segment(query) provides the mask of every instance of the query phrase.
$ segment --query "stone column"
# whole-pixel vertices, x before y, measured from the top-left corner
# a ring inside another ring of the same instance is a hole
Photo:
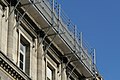
[[[2,33],[2,11],[0,11],[0,51],[1,49],[1,45]],[[3,7],[1,6],[0,6],[1,9]]]
[[[61,80],[67,80],[66,69],[63,70],[64,66],[65,68],[65,63],[62,63],[61,68],[63,69],[60,69],[64,71],[61,73]]]
[[[37,46],[38,44],[37,51],[37,80],[43,80],[42,77],[42,54],[44,53],[43,49],[43,45],[41,44],[40,43],[42,39],[40,37],[38,40]]]
[[[8,20],[8,31],[7,44],[7,55],[12,61],[13,53],[13,36],[14,22],[14,10],[9,17]],[[9,9],[9,15],[12,10],[13,10],[14,6],[10,6]]]

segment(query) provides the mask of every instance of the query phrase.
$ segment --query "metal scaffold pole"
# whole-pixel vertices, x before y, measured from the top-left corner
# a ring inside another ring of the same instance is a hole
[[[54,36],[49,44],[45,50],[43,56],[45,56],[46,58],[47,51],[50,47],[53,41],[55,40],[56,36],[55,34]]]
[[[76,24],[74,27],[74,51],[76,54]]]
[[[93,49],[93,70],[94,74],[93,79],[97,80],[96,79],[96,51],[97,50]]]
[[[21,0],[18,0],[18,1],[14,8],[13,8],[9,14],[7,19],[5,20],[7,21],[12,13],[17,7],[19,4]]]
[[[55,27],[59,27],[56,25],[54,25],[54,0],[52,0],[52,9],[51,14],[52,12],[51,16],[52,14],[52,22],[51,20],[52,24],[52,25],[47,27],[48,29],[44,36],[42,40],[39,44],[39,46],[42,42],[43,44],[43,42],[52,28]]]
[[[82,41],[82,37],[83,39],[82,35],[83,35],[81,31],[80,34],[80,43],[81,49],[83,44]]]
[[[68,80],[69,78],[72,74],[77,66],[78,65],[74,66],[69,75],[68,76]]]
[[[42,44],[45,39],[48,33],[49,33],[52,28],[52,26],[49,26],[49,27],[46,33],[42,39],[40,43],[39,41],[39,44],[40,46],[41,42]]]
[[[52,15],[52,25],[50,26],[45,34],[45,35],[42,40],[39,44],[40,44],[44,41],[46,37],[52,36],[54,37],[52,38],[48,46],[45,50],[43,55],[44,57],[47,53],[47,51],[50,47],[52,43],[56,37],[57,35],[64,34],[64,32],[59,32],[59,24],[60,18],[60,5],[58,5],[59,9],[58,7],[58,25],[53,25],[55,24],[54,19],[55,16],[54,13],[55,15],[54,10],[55,6],[55,2],[56,1],[52,0],[52,13],[51,11]],[[55,27],[58,27],[57,29],[58,29],[56,32],[57,33],[51,34],[49,34],[49,33],[51,29],[55,29]],[[54,35],[55,36],[53,36],[53,35]]]
[[[76,52],[76,26],[74,26],[74,49],[73,54],[77,53]],[[73,57],[74,56],[70,56],[70,58],[63,68],[62,69],[60,75],[59,73],[59,77],[63,72],[65,68],[66,70],[66,68],[71,61],[71,60]],[[72,73],[74,70],[73,68],[73,70]],[[74,68],[76,68],[75,66]]]
[[[73,57],[72,55],[69,60],[62,69],[60,75],[59,73],[59,77],[63,72],[64,70],[68,65]]]
[[[96,50],[94,49],[93,58],[93,62],[95,66],[96,64]]]
[[[59,3],[58,8],[58,34],[60,31],[60,19],[61,9],[61,5]]]
[[[52,0],[52,26],[54,26],[54,0]]]
[[[26,13],[29,9],[29,8],[30,4],[21,16],[17,23],[14,27],[14,28],[20,25],[21,20],[23,19]]]
[[[61,5],[59,3],[58,8],[58,19],[60,22],[60,18],[61,14],[60,16],[61,12]]]

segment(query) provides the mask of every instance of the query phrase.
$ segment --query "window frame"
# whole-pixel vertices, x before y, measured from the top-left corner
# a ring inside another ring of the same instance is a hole
[[[46,79],[47,80],[47,67],[49,67],[52,71],[52,80],[56,80],[57,78],[57,64],[49,57],[51,56],[46,55],[46,68],[45,66],[46,73],[45,71],[46,77],[45,75]]]
[[[29,76],[31,72],[30,68],[31,66],[31,53],[30,55],[31,51],[31,47],[32,43],[30,42],[32,42],[30,36],[31,35],[26,34],[26,30],[25,32],[24,30],[20,28],[19,30],[18,28],[18,51],[17,55],[18,55],[17,61],[17,65],[21,70],[23,69],[21,69],[19,63],[20,65],[20,60],[19,62],[20,58],[20,49],[21,41],[23,45],[26,46],[26,54],[24,54],[24,59],[25,57],[24,61],[23,65],[24,64],[23,72],[27,73]],[[25,62],[28,60],[27,57],[28,55],[29,57],[29,62],[30,63]],[[29,68],[27,70],[26,66],[27,67],[26,65],[28,65],[29,64]],[[29,38],[30,38],[30,39],[29,40]]]
[[[18,64],[20,68],[20,63],[21,61],[23,65],[23,69],[21,68],[24,72],[25,70],[25,64],[26,58],[25,60],[26,54],[26,50],[27,46],[23,44],[22,43],[20,40],[20,44],[19,57],[19,64]],[[25,51],[22,51],[21,48],[22,47],[25,48]],[[21,59],[21,53],[23,56],[23,62]],[[22,45],[23,46],[21,46],[21,45]]]

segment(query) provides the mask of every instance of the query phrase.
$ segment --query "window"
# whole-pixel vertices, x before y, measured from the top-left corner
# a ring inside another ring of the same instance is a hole
[[[58,69],[57,71],[58,66],[57,65],[53,59],[49,54],[49,51],[48,51],[46,56],[45,65],[45,72],[46,70],[45,75],[45,79],[48,80],[57,80],[57,76],[58,78],[57,73]]]
[[[19,62],[19,66],[24,72],[25,70],[25,57],[26,51],[26,47],[21,41],[20,46],[20,57]]]
[[[53,70],[49,67],[47,65],[47,80],[53,80]]]
[[[29,75],[29,70],[30,72],[29,68],[30,70],[30,44],[27,39],[20,34],[20,40],[19,51],[18,64],[19,68]]]

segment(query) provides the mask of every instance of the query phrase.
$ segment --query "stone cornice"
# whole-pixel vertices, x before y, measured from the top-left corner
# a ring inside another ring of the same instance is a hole
[[[4,55],[5,54],[0,51],[0,67],[2,68],[15,79],[18,80],[31,80],[31,78],[21,70],[8,58]]]

